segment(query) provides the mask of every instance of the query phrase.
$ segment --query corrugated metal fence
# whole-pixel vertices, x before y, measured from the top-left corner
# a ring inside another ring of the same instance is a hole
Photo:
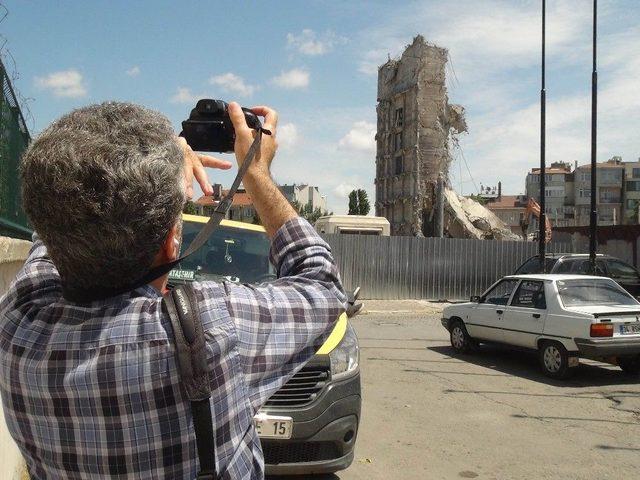
[[[443,238],[418,238],[406,236],[383,237],[363,235],[336,235],[323,235],[331,246],[346,288],[361,286],[361,297],[371,299],[401,299],[460,300],[481,293],[500,277],[511,273],[529,257],[537,254],[537,243]],[[572,252],[571,244],[552,243],[548,247],[548,252]]]

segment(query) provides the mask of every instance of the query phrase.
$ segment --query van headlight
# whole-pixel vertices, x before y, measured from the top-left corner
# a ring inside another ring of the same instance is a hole
[[[345,335],[341,341],[329,355],[330,359],[332,379],[337,380],[352,375],[357,369],[359,365],[359,347],[357,337],[355,331],[348,321]]]

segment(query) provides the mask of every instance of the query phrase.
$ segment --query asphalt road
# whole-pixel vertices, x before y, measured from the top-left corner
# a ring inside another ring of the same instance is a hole
[[[483,347],[480,353],[456,358],[449,346],[448,334],[439,323],[439,313],[404,313],[373,312],[357,317],[353,322],[360,339],[363,386],[363,410],[353,466],[337,475],[319,478],[338,480],[415,479],[617,479],[637,478],[640,467],[640,381],[625,376],[615,367],[584,360],[574,379],[564,382],[549,380],[539,372],[536,356],[495,347]]]

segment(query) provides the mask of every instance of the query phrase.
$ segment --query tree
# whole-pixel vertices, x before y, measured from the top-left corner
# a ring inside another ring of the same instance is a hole
[[[349,194],[348,214],[351,215],[357,215],[359,211],[358,205],[358,201],[357,190],[352,190]]]
[[[185,204],[184,208],[183,209],[183,213],[195,215],[198,214],[197,208],[195,203],[189,200]]]
[[[370,204],[368,198],[367,192],[363,189],[359,189],[357,192],[358,192],[358,199],[360,215],[366,215],[369,213],[370,209]]]
[[[368,198],[367,192],[363,189],[359,189],[355,190],[352,190],[349,195],[349,208],[348,215],[367,215],[370,210],[370,204]]]
[[[471,194],[473,195],[469,195],[468,198],[473,200],[482,205],[486,205],[487,203],[487,199],[483,197],[482,197],[478,194]]]
[[[301,205],[297,200],[292,200],[291,204],[295,210],[299,213],[299,215],[305,219],[310,223],[313,224],[322,216],[333,215],[333,212],[329,212],[318,207],[317,206],[314,210],[310,204]]]

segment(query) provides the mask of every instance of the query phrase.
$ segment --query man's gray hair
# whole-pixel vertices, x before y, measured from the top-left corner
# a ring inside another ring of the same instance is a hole
[[[109,102],[81,108],[61,117],[40,134],[26,151],[21,164],[22,196],[25,210],[32,225],[44,243],[65,284],[74,288],[121,287],[136,281],[149,270],[157,253],[171,228],[178,222],[185,200],[183,169],[183,155],[170,122],[160,113],[129,103]]]

